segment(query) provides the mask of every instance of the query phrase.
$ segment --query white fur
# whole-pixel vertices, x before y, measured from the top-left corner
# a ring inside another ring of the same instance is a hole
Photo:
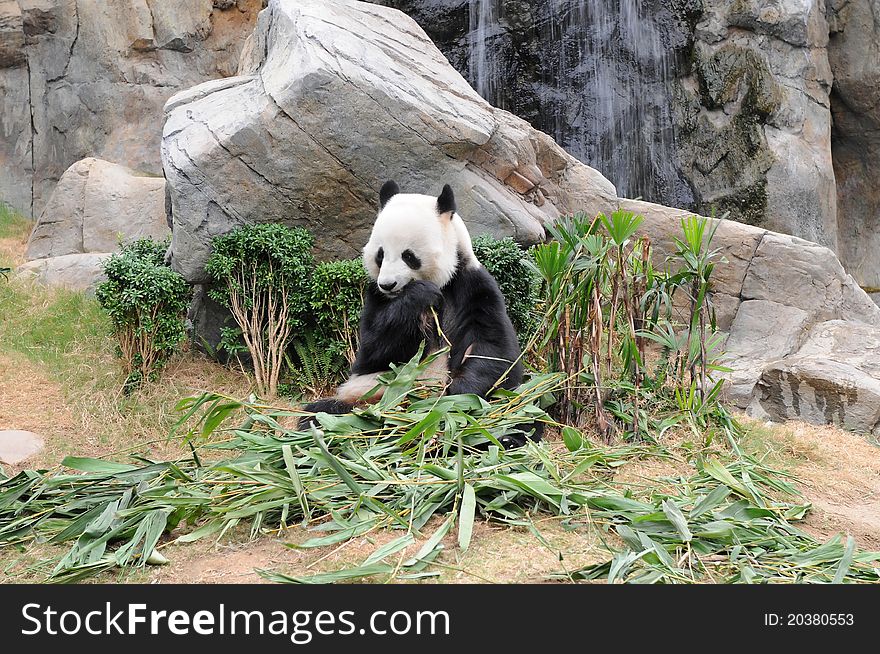
[[[418,194],[397,194],[390,199],[378,215],[369,240],[364,249],[364,264],[372,279],[380,284],[396,283],[394,290],[398,291],[412,280],[430,281],[442,288],[450,281],[458,265],[458,255],[460,251],[467,267],[476,267],[480,265],[473,252],[470,236],[464,222],[457,213],[437,214],[437,197]],[[408,248],[420,259],[422,266],[417,270],[412,270],[400,256]],[[376,263],[376,255],[381,247],[384,253],[381,269]]]
[[[384,389],[380,388],[376,393],[368,397],[363,397],[378,384],[378,378],[383,372],[362,375],[354,375],[338,387],[336,394],[337,399],[354,404],[362,400],[369,402],[375,402],[382,396]],[[444,385],[448,383],[448,354],[443,354],[430,363],[418,379],[433,381]]]
[[[394,290],[398,291],[412,280],[429,281],[442,288],[451,280],[458,266],[460,253],[466,267],[475,268],[481,265],[474,254],[470,236],[465,223],[457,213],[438,214],[436,196],[398,193],[389,200],[378,215],[369,240],[363,251],[364,264],[372,279],[380,284],[396,283]],[[370,398],[362,397],[377,385],[379,373],[364,375],[354,375],[337,389],[336,398],[353,404],[362,399],[377,401],[382,391]],[[442,355],[430,364],[420,378],[445,384],[449,383],[448,355]],[[412,270],[402,259],[402,254],[408,248],[422,261],[419,270]],[[381,269],[376,263],[376,254],[381,247],[384,254]]]
[[[362,399],[365,394],[375,387],[378,383],[378,376],[383,373],[373,373],[365,375],[353,375],[344,383],[338,387],[336,395],[337,399],[353,404]],[[381,390],[374,396],[366,399],[375,401],[382,395]]]

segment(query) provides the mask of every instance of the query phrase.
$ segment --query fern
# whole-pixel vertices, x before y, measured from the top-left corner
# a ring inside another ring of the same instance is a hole
[[[290,390],[295,391],[299,394],[317,397],[328,395],[338,384],[346,367],[345,347],[340,342],[328,344],[320,342],[312,332],[307,332],[302,340],[294,342],[293,347],[297,360],[296,364],[287,356],[287,364],[291,373]]]

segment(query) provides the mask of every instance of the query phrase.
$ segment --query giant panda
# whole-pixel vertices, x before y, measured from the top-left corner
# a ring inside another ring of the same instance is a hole
[[[338,388],[334,398],[320,400],[304,407],[307,412],[347,413],[357,402],[377,399],[363,397],[377,385],[377,376],[388,370],[391,363],[402,364],[412,359],[425,341],[427,354],[449,346],[448,354],[435,361],[426,373],[445,382],[447,395],[472,393],[486,398],[494,388],[514,389],[521,384],[523,375],[520,346],[497,282],[475,257],[468,229],[457,212],[453,190],[447,183],[439,196],[403,193],[393,180],[382,185],[379,195],[379,212],[362,255],[369,276],[360,323],[359,345],[349,379]],[[520,434],[511,436],[504,446],[521,445],[526,439]],[[442,334],[436,330],[437,317]]]

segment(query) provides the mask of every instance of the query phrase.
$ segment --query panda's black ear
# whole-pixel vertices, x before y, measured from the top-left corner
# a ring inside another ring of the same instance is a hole
[[[439,214],[442,215],[449,213],[454,213],[456,210],[456,205],[453,190],[448,184],[445,184],[437,202],[437,209]]]
[[[383,209],[389,200],[394,196],[400,192],[400,190],[396,182],[389,180],[384,183],[380,190],[379,197],[380,205],[380,209]]]

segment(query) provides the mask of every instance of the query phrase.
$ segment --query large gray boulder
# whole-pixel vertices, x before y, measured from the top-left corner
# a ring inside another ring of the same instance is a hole
[[[758,383],[756,401],[761,410],[776,420],[798,419],[817,424],[835,424],[852,431],[880,435],[880,328],[848,321],[833,320],[818,324],[810,331],[804,344],[795,354],[772,363],[765,368]]]
[[[251,32],[263,0],[100,0],[0,0],[0,126],[4,135],[0,142],[0,197],[27,216],[39,216],[60,176],[73,162],[93,155],[154,174],[161,172],[159,149],[163,103],[174,93],[206,80],[234,74],[245,35]]]
[[[463,80],[414,21],[396,10],[360,2],[271,0],[260,17],[238,77],[201,85],[169,99],[161,151],[173,210],[172,265],[194,283],[202,282],[211,238],[241,224],[267,220],[307,226],[314,232],[321,256],[355,257],[366,240],[377,205],[377,191],[383,181],[394,177],[406,192],[438,192],[445,182],[456,188],[460,212],[473,232],[513,236],[524,243],[543,239],[545,222],[574,209],[597,211],[609,207],[616,199],[615,187],[595,171],[581,164],[545,135],[509,113],[491,107]]]
[[[165,180],[160,177],[139,174],[123,166],[93,158],[88,158],[71,165],[60,179],[30,236],[26,256],[28,260],[42,259],[72,254],[115,252],[120,244],[144,237],[162,240],[170,234],[165,211]]]
[[[16,269],[16,276],[20,279],[46,286],[64,288],[74,291],[92,293],[100,282],[104,280],[103,265],[110,253],[86,253],[84,254],[71,254],[30,261],[23,264]]]

